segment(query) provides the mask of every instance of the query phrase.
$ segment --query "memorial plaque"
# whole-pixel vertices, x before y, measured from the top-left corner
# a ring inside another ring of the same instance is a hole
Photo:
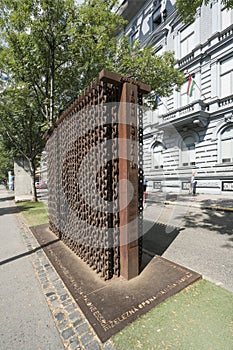
[[[187,182],[182,182],[182,190],[188,190],[189,192],[190,188],[190,182],[189,182],[185,181]]]
[[[233,191],[233,181],[222,181],[222,191]]]
[[[153,184],[153,189],[160,190],[161,190],[162,186],[161,181],[154,181]]]

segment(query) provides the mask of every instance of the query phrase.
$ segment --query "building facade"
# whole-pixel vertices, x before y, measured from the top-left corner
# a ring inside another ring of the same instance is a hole
[[[175,91],[172,95],[167,98],[160,97],[160,101],[157,110],[148,112],[144,119],[144,172],[148,182],[148,191],[152,193],[158,191],[180,193],[188,193],[191,176],[194,172],[197,180],[197,193],[233,194],[233,31],[233,10],[228,10],[222,5],[220,0],[212,0],[209,4],[198,9],[194,23],[187,25],[183,23],[177,13],[172,0],[163,1],[132,1],[123,1],[121,9],[121,15],[129,20],[124,32],[131,42],[138,38],[143,46],[151,44],[156,48],[156,54],[161,54],[167,51],[174,51],[176,59],[176,64],[180,71],[184,72],[187,79],[180,92]],[[193,84],[192,94],[187,90]]]

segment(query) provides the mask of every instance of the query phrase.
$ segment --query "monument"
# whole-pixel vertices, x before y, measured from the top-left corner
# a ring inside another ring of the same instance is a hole
[[[150,90],[149,86],[112,72],[104,70],[99,75],[98,79],[77,98],[68,109],[64,111],[56,123],[46,134],[47,142],[46,150],[48,154],[49,222],[51,230],[62,240],[82,259],[103,278],[107,280],[120,275],[127,279],[131,279],[139,274],[141,252],[143,184],[142,155],[143,120],[142,101],[143,94],[147,94]]]

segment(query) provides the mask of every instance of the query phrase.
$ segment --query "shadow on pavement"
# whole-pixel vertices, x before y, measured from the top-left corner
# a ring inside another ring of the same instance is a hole
[[[0,266],[14,261],[18,259],[22,258],[26,256],[28,256],[44,248],[60,241],[60,239],[56,239],[51,241],[50,241],[45,244],[41,245],[38,247],[28,251],[12,257],[4,260],[2,261],[0,261]]]
[[[15,214],[19,212],[17,208],[18,207],[11,206],[10,207],[0,208],[0,216],[4,215]]]
[[[21,205],[20,207],[15,206],[11,206],[2,208],[0,208],[0,216],[3,215],[15,214],[20,212],[27,211],[28,211],[28,210],[33,208],[33,206],[27,206],[29,205],[25,206]],[[8,198],[9,200],[9,197]]]
[[[14,200],[15,197],[12,195],[13,196],[9,196],[1,198],[0,197],[0,202],[3,202],[9,200]]]
[[[207,210],[203,209],[203,211],[199,213],[198,213],[194,211],[189,213],[188,215],[184,215],[183,218],[184,226],[188,228],[197,228],[208,229],[208,231],[212,231],[221,234],[233,235],[233,226],[232,228],[233,213],[231,212],[218,211],[206,209]]]
[[[178,235],[181,229],[173,226],[168,226],[161,223],[154,223],[151,228],[152,223],[148,220],[144,220],[143,224],[145,233],[143,236],[142,250],[143,252],[142,258],[141,271],[143,270],[148,263],[152,260],[154,256],[158,255],[162,256],[162,255],[172,243]]]

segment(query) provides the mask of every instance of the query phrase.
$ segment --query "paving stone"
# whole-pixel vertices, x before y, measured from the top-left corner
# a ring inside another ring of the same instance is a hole
[[[53,285],[56,290],[56,291],[59,296],[65,294],[64,286],[57,285],[54,283]]]
[[[80,319],[81,318],[81,314],[76,311],[72,312],[74,313],[69,314],[69,319],[71,320]]]
[[[50,304],[52,308],[56,308],[59,307],[60,304],[58,300],[57,299],[55,300],[50,301]]]
[[[74,337],[69,340],[70,346],[71,348],[76,350],[78,347],[79,345],[80,347],[80,342],[77,336]]]
[[[75,311],[75,308],[72,303],[70,306],[69,304],[66,308],[66,311],[69,313],[71,313]]]
[[[78,307],[70,296],[60,278],[54,270],[43,251],[41,250],[32,255],[32,259],[34,268],[37,273],[38,278],[42,286],[46,297],[57,327],[63,341],[65,349],[76,350],[116,350],[111,343],[101,344],[96,337],[94,332],[90,328],[85,318],[81,313]],[[28,241],[28,245],[33,247],[38,246],[38,244],[28,231],[24,235]]]
[[[106,350],[116,350],[112,343],[109,341],[108,341],[104,344],[103,349]]]
[[[73,323],[74,328],[75,327],[79,325],[84,322],[82,318],[81,317],[78,319],[74,322]]]
[[[68,294],[62,294],[64,295],[60,295],[60,299],[63,301],[67,299],[69,297]],[[64,293],[64,290],[61,291]],[[59,294],[59,293],[58,292],[58,294]]]
[[[81,339],[81,341],[84,346],[88,344],[89,343],[94,340],[94,335],[91,333],[89,332],[85,334],[81,337],[80,341]]]
[[[61,312],[59,312],[59,313],[55,315],[55,317],[59,322],[63,320],[64,320],[65,316],[65,314]]]
[[[72,328],[71,327],[66,329],[62,332],[62,337],[67,340],[69,338],[73,336],[74,334],[74,332]]]
[[[69,321],[65,319],[63,322],[58,323],[58,328],[62,331],[66,328],[69,322]]]
[[[40,277],[41,284],[42,283],[46,283],[48,280],[46,276],[44,277]]]
[[[95,339],[95,341],[91,343],[86,345],[85,348],[85,350],[99,350],[101,349],[99,344]]]
[[[64,301],[63,300],[62,305],[65,307],[72,304],[72,300],[70,299],[68,299]]]
[[[80,325],[77,327],[76,326],[76,330],[79,336],[81,336],[85,333],[89,331],[89,328],[86,322],[84,322],[84,323]]]

